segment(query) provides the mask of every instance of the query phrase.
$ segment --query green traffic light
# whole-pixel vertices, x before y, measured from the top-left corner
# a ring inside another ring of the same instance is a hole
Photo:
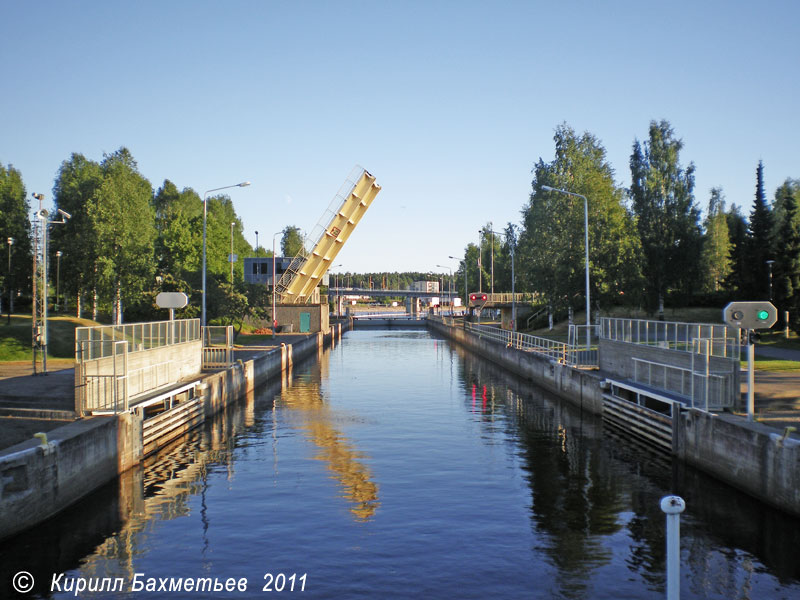
[[[765,310],[761,310],[757,312],[757,319],[763,321],[767,320],[769,317],[769,312]]]

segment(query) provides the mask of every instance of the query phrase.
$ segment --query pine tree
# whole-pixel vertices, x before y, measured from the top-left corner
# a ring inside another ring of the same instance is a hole
[[[763,164],[760,160],[757,169],[757,177],[756,194],[753,205],[748,226],[746,246],[747,250],[744,260],[744,272],[745,292],[750,300],[763,300],[768,298],[768,277],[767,260],[772,259],[773,216],[771,210],[766,201],[763,184]]]

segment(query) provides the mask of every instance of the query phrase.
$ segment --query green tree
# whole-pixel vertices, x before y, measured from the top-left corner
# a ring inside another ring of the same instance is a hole
[[[778,230],[783,227],[784,219],[784,204],[787,198],[792,197],[796,204],[800,205],[800,179],[787,178],[775,191],[772,207],[773,221],[774,221],[773,230],[773,238],[776,242],[779,236]],[[800,227],[800,211],[795,215],[795,226]]]
[[[742,215],[738,206],[732,205],[730,209],[726,214],[726,218],[729,235],[730,252],[729,250],[730,266],[731,269],[725,281],[725,289],[731,292],[738,292],[744,288],[745,258],[747,251],[746,244],[747,222],[744,216]]]
[[[542,293],[546,301],[555,308],[582,307],[585,298],[585,206],[581,198],[542,189],[544,185],[582,195],[588,199],[589,247],[591,295],[595,303],[607,303],[618,300],[621,295],[634,293],[639,287],[639,248],[632,220],[623,203],[623,190],[614,182],[614,171],[607,159],[605,150],[600,141],[587,131],[580,135],[563,123],[555,131],[555,159],[547,164],[540,158],[533,170],[534,176],[529,203],[523,209],[523,229],[520,235],[516,258],[517,278],[523,289]]]
[[[744,259],[743,271],[745,287],[744,291],[751,300],[762,300],[768,298],[768,277],[767,260],[772,259],[774,250],[772,245],[774,224],[772,212],[766,200],[763,179],[763,164],[760,160],[756,171],[757,177],[756,192],[752,210],[751,210],[745,246],[747,250]]]
[[[110,155],[105,155],[102,163],[103,181],[92,200],[92,212],[90,216],[95,230],[98,253],[98,286],[106,298],[110,300],[115,323],[122,323],[123,305],[140,303],[144,291],[151,288],[155,269],[154,248],[156,233],[152,186],[138,171],[136,163],[129,151],[123,147]]]
[[[789,195],[784,200],[782,214],[783,221],[779,230],[776,247],[775,262],[773,266],[773,297],[781,318],[784,311],[789,311],[790,317],[790,324],[793,330],[800,333],[800,229],[796,224],[798,216],[798,206],[793,196]]]
[[[26,197],[26,190],[20,172],[11,165],[4,167],[0,162],[0,234],[2,234],[0,260],[3,285],[0,289],[2,296],[2,304],[9,300],[9,290],[16,290],[30,294],[31,282],[32,245],[29,217],[30,207]],[[10,249],[12,271],[8,272],[8,255]],[[13,238],[13,244],[9,246],[8,238]],[[6,305],[6,310],[11,309]]]
[[[157,237],[155,244],[158,273],[163,275],[170,274],[176,279],[196,278],[200,271],[202,260],[202,201],[197,193],[189,187],[180,192],[172,181],[165,180],[154,196],[155,222]]]
[[[704,290],[708,292],[716,292],[720,290],[724,281],[731,272],[731,260],[730,256],[731,246],[724,196],[720,187],[714,187],[711,191],[705,223],[705,235],[703,241],[703,247],[701,259],[706,276],[704,283]]]
[[[283,257],[295,257],[304,247],[304,241],[301,230],[295,226],[286,226],[283,231],[283,235],[281,241],[281,249]]]
[[[699,213],[693,196],[695,167],[692,162],[685,170],[680,164],[680,153],[684,143],[676,138],[669,121],[650,122],[648,140],[642,144],[637,139],[634,143],[630,163],[632,181],[630,193],[643,253],[647,305],[650,310],[663,309],[663,301],[667,292],[676,292],[685,296],[691,292],[700,277],[698,256],[701,250],[702,236],[699,224]]]
[[[54,202],[56,207],[68,212],[71,216],[67,223],[51,228],[51,248],[62,252],[61,267],[62,295],[66,298],[75,298],[76,317],[82,317],[86,299],[91,299],[92,311],[92,318],[96,320],[98,308],[97,277],[98,254],[97,233],[92,215],[92,209],[104,176],[102,166],[78,153],[73,153],[68,160],[61,163],[54,186]]]

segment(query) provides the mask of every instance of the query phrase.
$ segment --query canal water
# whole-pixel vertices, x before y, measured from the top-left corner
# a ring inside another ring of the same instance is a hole
[[[309,598],[471,598],[660,599],[665,597],[664,516],[658,506],[661,496],[678,492],[688,503],[681,524],[682,599],[800,599],[800,523],[707,477],[605,432],[601,421],[425,331],[351,331],[336,347],[294,367],[289,375],[256,391],[231,409],[54,520],[0,546],[0,575],[4,584],[24,570],[36,581],[33,592],[15,597],[90,597],[113,598],[249,598],[299,594]]]

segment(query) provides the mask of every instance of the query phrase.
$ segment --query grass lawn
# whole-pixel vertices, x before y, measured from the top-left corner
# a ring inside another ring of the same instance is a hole
[[[5,317],[0,318],[0,362],[32,360],[32,325],[30,316],[22,315],[12,315],[10,326]],[[48,317],[48,358],[57,358],[74,359],[75,353],[75,327],[97,325],[94,321],[63,316]]]

